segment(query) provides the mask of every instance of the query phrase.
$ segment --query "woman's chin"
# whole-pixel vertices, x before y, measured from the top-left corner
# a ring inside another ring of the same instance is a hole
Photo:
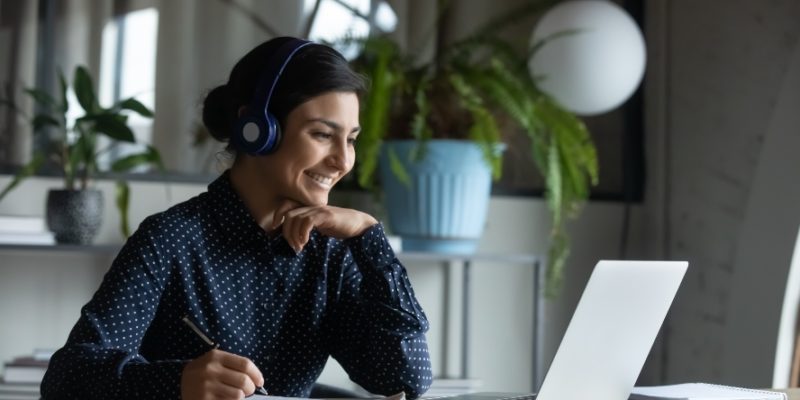
[[[307,206],[324,206],[328,204],[329,199],[327,195],[321,196],[323,195],[316,195],[312,196],[303,196],[301,203]]]

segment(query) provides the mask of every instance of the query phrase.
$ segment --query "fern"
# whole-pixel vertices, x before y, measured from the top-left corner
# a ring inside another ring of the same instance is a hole
[[[404,54],[396,44],[386,37],[348,38],[345,43],[359,43],[362,54],[352,63],[356,68],[372,77],[372,86],[362,111],[362,130],[357,147],[358,181],[363,188],[375,189],[374,173],[382,142],[392,129],[392,136],[413,139],[417,144],[411,151],[411,160],[418,160],[425,156],[426,143],[435,136],[473,140],[479,144],[496,180],[502,172],[502,148],[503,134],[499,127],[499,118],[506,118],[515,123],[531,140],[530,156],[545,182],[544,196],[553,221],[548,252],[547,279],[547,294],[552,295],[558,292],[563,276],[563,268],[569,253],[569,239],[565,229],[565,221],[576,217],[598,179],[597,157],[594,145],[584,124],[575,116],[559,106],[538,88],[536,79],[528,70],[528,59],[550,40],[577,32],[565,32],[552,36],[524,51],[496,35],[497,28],[549,7],[556,0],[545,0],[523,5],[507,15],[475,29],[472,35],[439,48],[433,60],[420,63],[416,52]],[[406,182],[410,179],[394,153],[387,156],[396,177]]]

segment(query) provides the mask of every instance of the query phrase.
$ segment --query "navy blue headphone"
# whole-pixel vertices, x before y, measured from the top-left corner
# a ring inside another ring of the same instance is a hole
[[[237,119],[232,138],[236,147],[241,150],[253,155],[265,155],[274,152],[277,148],[282,138],[282,134],[279,122],[275,116],[270,113],[269,108],[271,96],[283,71],[296,52],[302,48],[314,42],[298,39],[291,39],[280,47],[270,59],[264,71],[261,75],[252,100],[247,109],[246,114]]]

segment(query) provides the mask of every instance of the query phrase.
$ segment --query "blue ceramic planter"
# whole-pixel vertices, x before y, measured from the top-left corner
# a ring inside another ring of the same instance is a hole
[[[403,238],[403,250],[466,254],[473,253],[484,230],[491,185],[491,171],[478,145],[472,142],[457,140],[429,140],[425,158],[417,162],[411,162],[410,155],[417,143],[412,140],[400,141],[388,141],[383,144],[380,163],[380,172],[390,226],[393,232]],[[391,170],[389,152],[393,152],[403,164],[411,179],[411,186],[403,185]]]

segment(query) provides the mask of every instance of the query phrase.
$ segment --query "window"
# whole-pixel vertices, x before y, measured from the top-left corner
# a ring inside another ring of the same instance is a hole
[[[104,27],[102,35],[101,68],[98,88],[100,105],[108,106],[121,99],[134,97],[150,109],[155,109],[155,76],[158,20],[158,11],[154,8],[146,8],[123,14],[115,18]],[[113,160],[132,152],[140,152],[146,143],[152,143],[152,130],[153,120],[131,112],[128,121],[136,138],[137,144],[128,144],[114,148],[100,157],[98,162],[105,168]]]
[[[376,29],[382,32],[393,32],[397,25],[397,15],[386,1],[366,0],[320,0],[318,9],[309,34],[309,39],[321,42],[329,42],[346,37],[365,37],[372,31]],[[357,48],[337,48],[349,59],[355,57]],[[305,5],[306,16],[310,14],[318,0],[306,0]]]

